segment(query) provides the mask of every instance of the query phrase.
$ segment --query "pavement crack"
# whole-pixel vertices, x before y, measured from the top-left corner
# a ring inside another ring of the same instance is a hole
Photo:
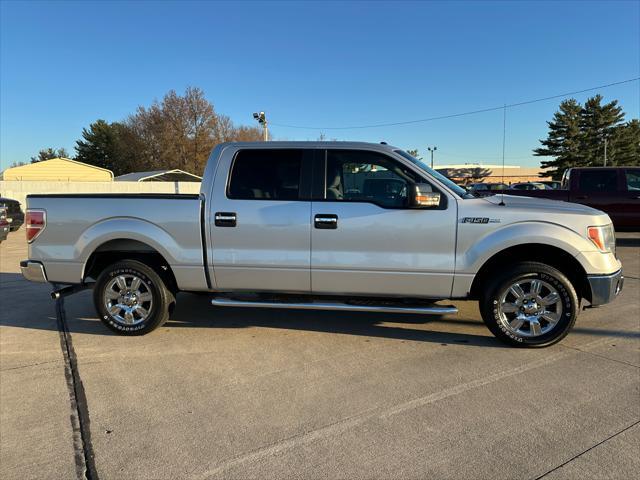
[[[600,354],[583,350],[579,348],[571,346],[566,345],[562,345],[562,347],[574,350],[603,359],[620,364],[630,366],[640,370],[640,366],[632,363],[621,360],[616,359]]]
[[[49,361],[36,363],[11,367],[0,369],[0,372],[2,372],[20,369],[32,367],[49,364],[55,363],[59,363],[59,360],[51,360],[53,361]]]
[[[571,458],[563,463],[559,465],[539,476],[533,480],[539,480],[545,477],[551,473],[559,469],[573,461],[592,450],[601,445],[621,434],[639,424],[640,424],[640,419],[619,431],[613,434],[608,437],[576,455]]]
[[[59,298],[55,304],[56,318],[61,348],[64,360],[64,372],[71,405],[70,418],[72,429],[76,473],[78,480],[98,480],[93,449],[91,439],[89,411],[83,384],[79,374],[76,354],[74,349],[70,332],[67,324],[63,298]]]

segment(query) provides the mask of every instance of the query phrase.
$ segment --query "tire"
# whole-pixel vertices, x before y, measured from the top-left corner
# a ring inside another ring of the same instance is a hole
[[[509,267],[506,271],[488,282],[487,288],[480,299],[479,305],[483,320],[488,328],[498,339],[511,346],[526,347],[546,347],[561,341],[569,332],[575,323],[579,312],[580,302],[574,287],[567,277],[557,269],[539,262],[522,262]]]
[[[125,335],[142,335],[150,332],[162,325],[168,320],[172,306],[175,302],[175,298],[156,271],[150,267],[136,260],[122,260],[105,268],[98,277],[93,292],[94,305],[97,313],[104,324],[113,331]]]

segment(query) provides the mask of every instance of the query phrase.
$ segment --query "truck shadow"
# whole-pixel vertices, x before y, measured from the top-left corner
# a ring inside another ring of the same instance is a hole
[[[210,296],[183,293],[178,296],[177,306],[165,328],[233,329],[254,327],[315,332],[444,344],[466,344],[483,347],[506,348],[489,333],[476,312],[463,307],[457,316],[403,315],[372,313],[246,308],[234,308],[214,307],[210,305]],[[0,273],[0,325],[35,330],[59,331],[54,302],[49,297],[50,285],[27,283],[20,274]],[[67,329],[72,333],[109,336],[116,334],[107,329],[95,316],[91,299],[91,292],[84,292],[64,299]],[[640,333],[607,329],[580,327],[579,322],[574,331],[582,334],[620,338],[640,338]]]

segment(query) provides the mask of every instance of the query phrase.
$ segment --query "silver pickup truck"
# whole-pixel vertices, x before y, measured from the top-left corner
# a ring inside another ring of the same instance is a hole
[[[501,340],[516,346],[548,346],[562,339],[573,326],[583,301],[595,306],[612,301],[623,286],[621,262],[616,258],[614,232],[610,218],[600,211],[577,204],[502,195],[476,198],[403,150],[384,144],[328,142],[270,142],[266,143],[225,143],[216,147],[209,158],[199,195],[29,195],[26,218],[29,259],[20,263],[27,280],[55,283],[54,298],[92,287],[95,307],[105,325],[116,332],[132,335],[150,332],[168,319],[179,291],[210,292],[215,306],[341,310],[440,315],[457,312],[455,307],[435,303],[445,299],[477,299],[486,325]]]

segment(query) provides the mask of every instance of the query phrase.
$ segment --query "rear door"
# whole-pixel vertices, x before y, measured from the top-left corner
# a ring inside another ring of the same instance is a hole
[[[423,182],[419,175],[391,156],[373,151],[329,149],[321,153],[319,175],[324,181],[312,205],[312,292],[320,294],[340,294],[446,298],[451,295],[454,267],[457,206],[455,199],[442,192],[441,206],[434,209],[408,209],[408,187],[411,182]]]
[[[623,218],[624,205],[626,200],[626,191],[623,190],[622,170],[613,168],[610,169],[598,168],[596,169],[590,169],[574,171],[572,177],[578,174],[577,183],[577,192],[574,188],[570,192],[570,201],[583,204],[606,212],[611,218],[613,222],[617,225]]]
[[[217,169],[209,217],[213,223],[210,227],[212,244],[211,249],[215,285],[218,290],[225,291],[243,290],[310,293],[310,255],[311,227],[310,176],[313,152],[300,149],[273,149],[245,148],[223,157]]]
[[[623,173],[624,175],[624,184],[626,201],[625,201],[620,213],[620,219],[619,224],[623,227],[632,228],[636,229],[640,227],[640,168],[626,168]]]

